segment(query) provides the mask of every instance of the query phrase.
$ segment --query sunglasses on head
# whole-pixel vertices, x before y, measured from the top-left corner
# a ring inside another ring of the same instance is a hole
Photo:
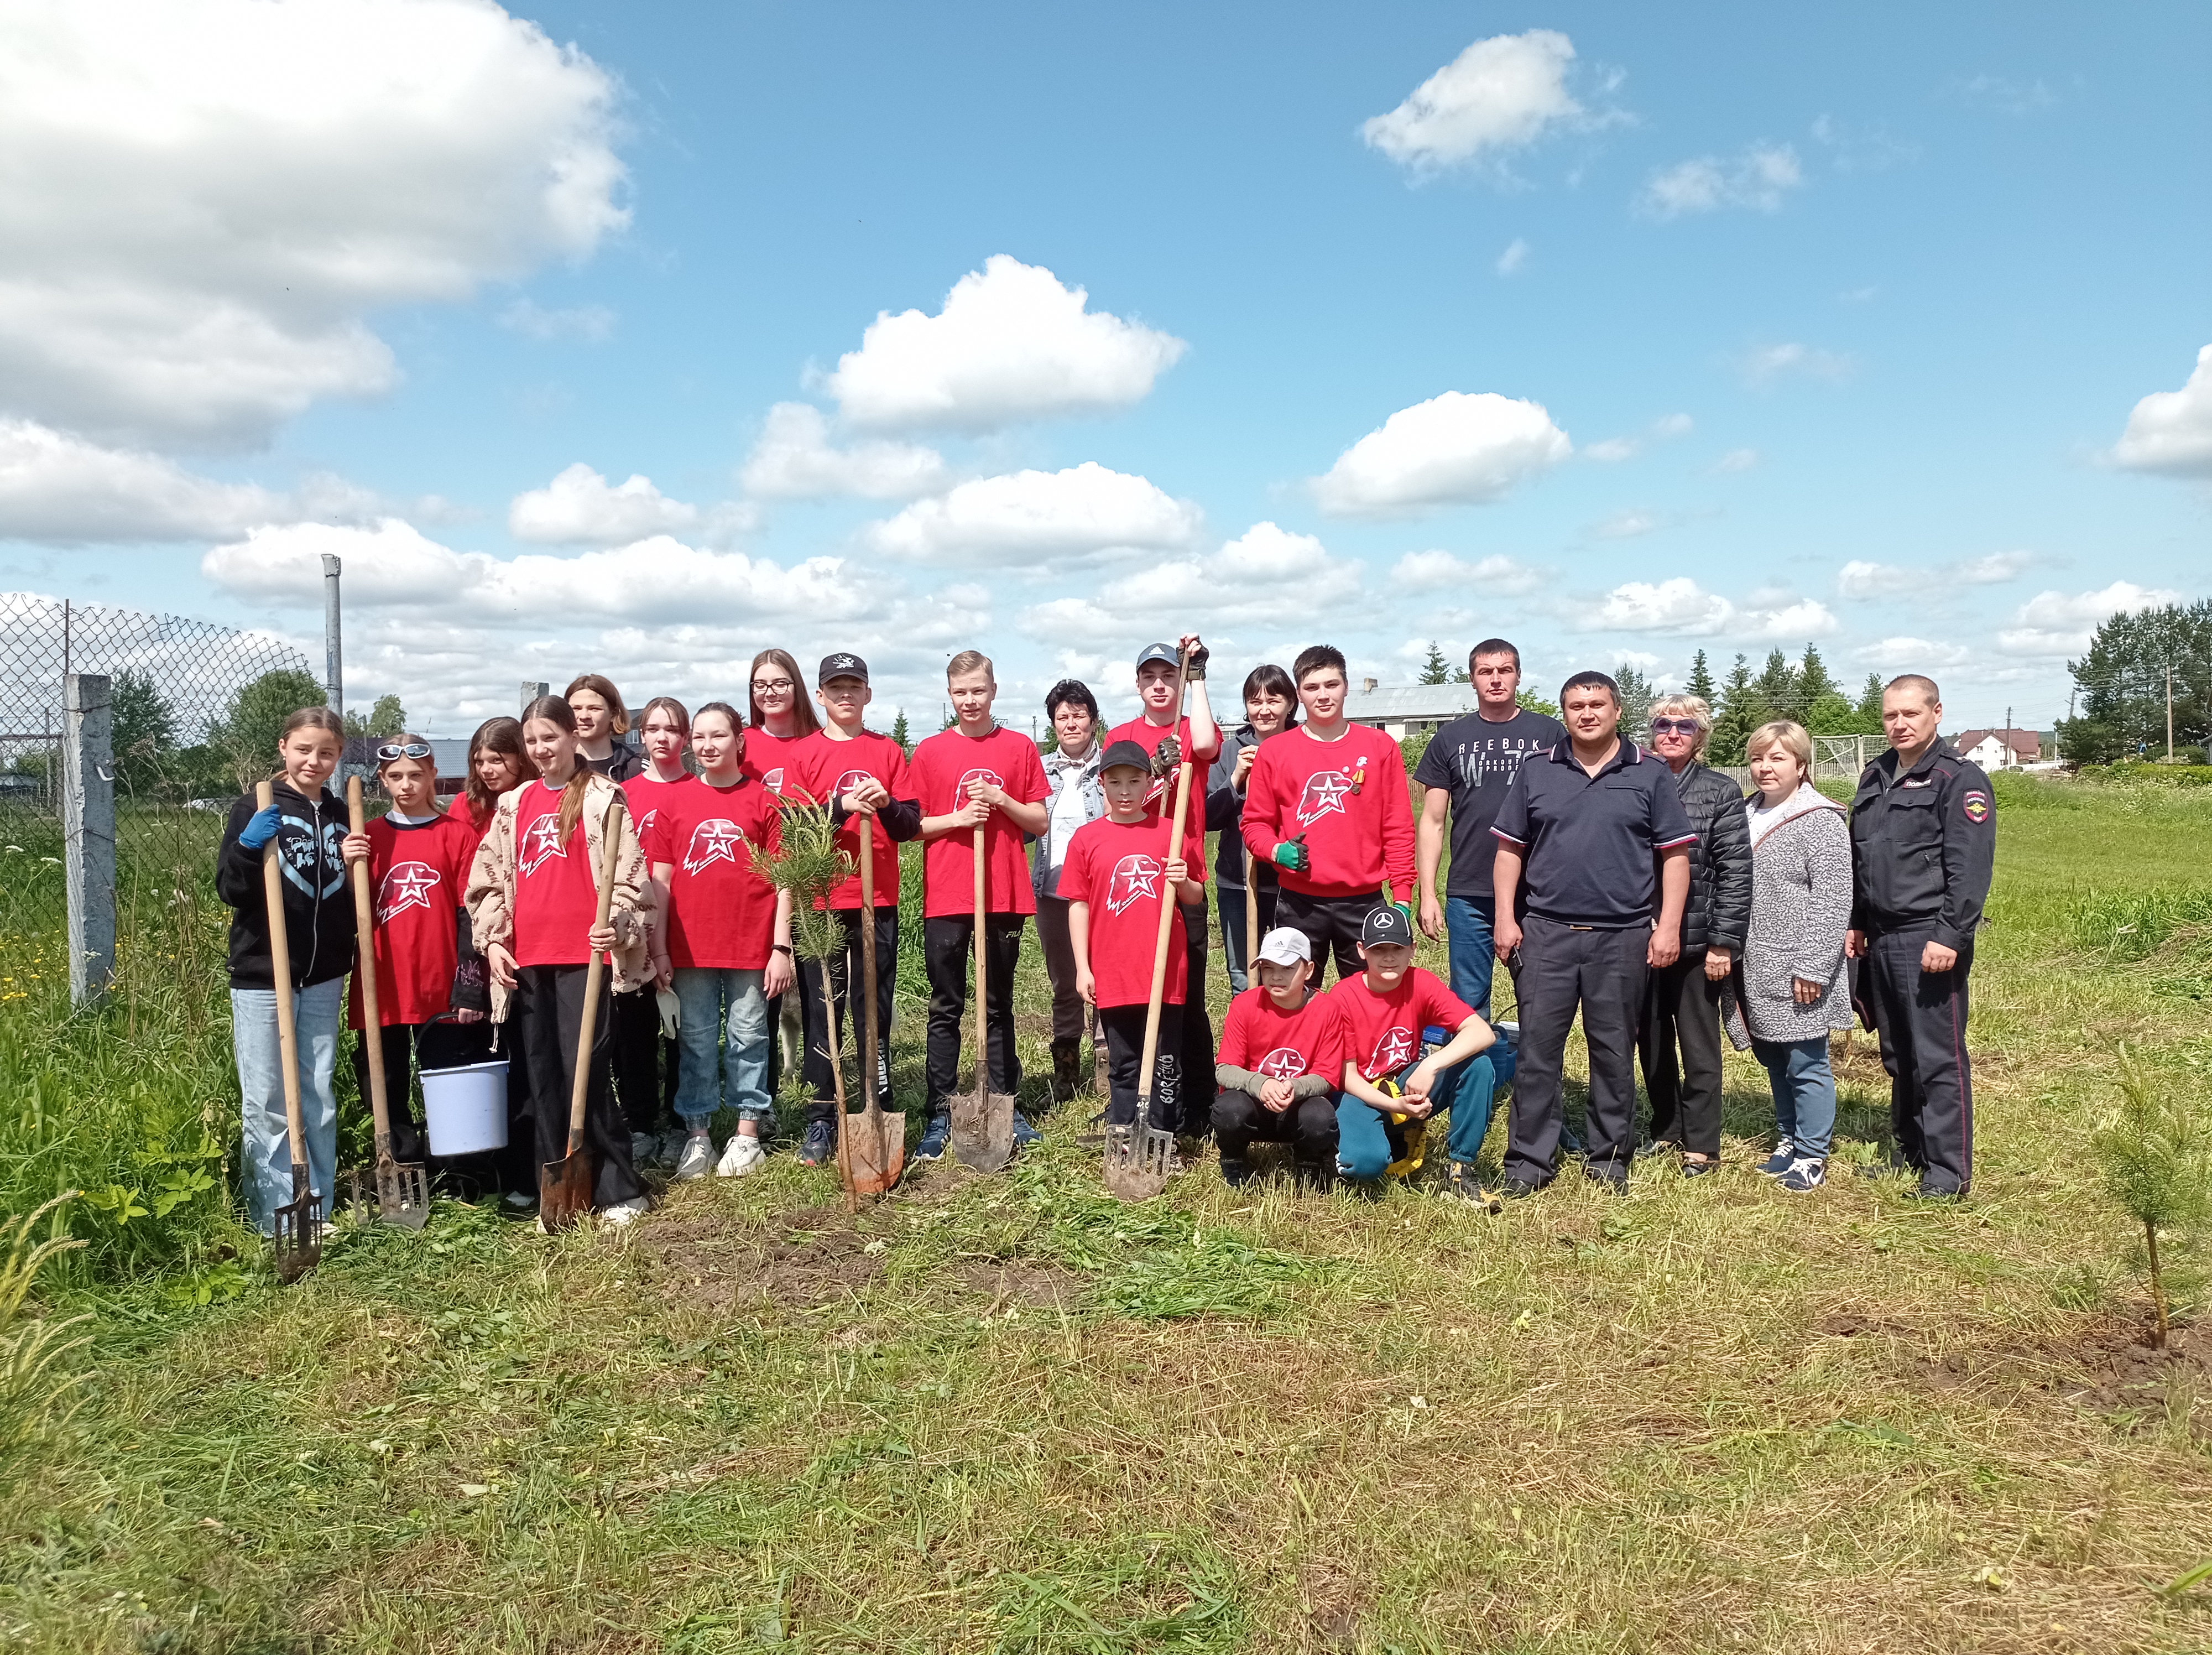
[[[404,759],[420,759],[430,757],[432,750],[427,743],[415,742],[404,744],[389,744],[379,746],[375,751],[375,757],[380,763],[388,763]]]
[[[1652,718],[1650,727],[1654,733],[1671,733],[1694,735],[1698,727],[1693,719]]]

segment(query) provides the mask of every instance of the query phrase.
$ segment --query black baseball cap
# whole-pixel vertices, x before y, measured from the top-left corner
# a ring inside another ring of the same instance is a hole
[[[1411,927],[1403,912],[1394,904],[1385,903],[1370,910],[1364,922],[1361,942],[1369,946],[1389,945],[1413,946],[1414,940]]]
[[[1176,645],[1166,642],[1156,642],[1147,646],[1139,654],[1135,664],[1138,670],[1148,664],[1157,661],[1177,667],[1182,664],[1180,654]]]
[[[1102,776],[1106,770],[1119,767],[1132,768],[1149,773],[1152,768],[1152,758],[1141,745],[1133,739],[1121,739],[1108,746],[1101,758],[1100,771]]]
[[[817,673],[817,686],[825,685],[830,679],[839,677],[856,678],[866,685],[870,681],[866,662],[856,654],[848,652],[839,652],[825,656],[821,661]]]

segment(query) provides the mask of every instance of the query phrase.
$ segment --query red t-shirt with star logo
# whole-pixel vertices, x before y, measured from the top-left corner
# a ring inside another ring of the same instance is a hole
[[[518,966],[584,964],[590,957],[589,933],[597,918],[597,870],[592,867],[587,837],[580,820],[563,844],[559,838],[559,809],[564,788],[536,778],[519,788],[514,821],[516,888],[513,952]]]
[[[1342,981],[1327,995],[1337,1007],[1341,1019],[1342,1057],[1369,1081],[1395,1074],[1419,1056],[1422,1028],[1435,1025],[1454,1034],[1475,1012],[1455,996],[1432,972],[1410,966],[1392,994],[1380,996],[1368,987],[1365,973]]]
[[[1225,1018],[1217,1062],[1274,1079],[1294,1080],[1310,1074],[1324,1077],[1333,1088],[1340,1086],[1343,1062],[1341,1011],[1331,995],[1309,993],[1304,1006],[1295,1012],[1283,1012],[1264,986],[1254,985],[1233,1001]]]
[[[1164,873],[1169,836],[1167,824],[1155,818],[1127,825],[1105,818],[1087,823],[1071,836],[1056,892],[1061,899],[1086,904],[1090,964],[1095,981],[1096,1004],[1103,1008],[1148,1004],[1164,903],[1174,900]],[[1187,992],[1188,952],[1179,934],[1171,932],[1162,1003],[1182,1005]]]
[[[688,775],[672,782],[663,782],[642,773],[619,784],[623,790],[625,803],[641,846],[665,800],[675,791],[698,785],[696,778]]]
[[[1304,836],[1310,862],[1304,873],[1278,867],[1281,886],[1304,895],[1328,898],[1378,895],[1386,878],[1397,901],[1410,902],[1414,876],[1414,833],[1403,758],[1397,743],[1383,732],[1352,724],[1336,741],[1317,741],[1303,724],[1261,744],[1250,774],[1242,824],[1248,850],[1266,861],[1278,843]]]
[[[441,814],[419,822],[399,824],[387,815],[367,824],[371,849],[368,867],[375,925],[374,952],[379,1019],[380,1025],[418,1025],[448,1013],[458,957],[459,915],[478,837],[466,819]],[[360,973],[356,969],[349,988],[349,1027],[364,1027]]]
[[[737,784],[717,787],[702,778],[665,794],[653,823],[642,842],[645,857],[655,867],[668,865],[668,911],[661,925],[671,961],[676,968],[764,969],[773,945],[776,894],[773,885],[754,868],[750,848],[780,849],[780,801],[762,781],[742,775]]]
[[[885,735],[864,730],[846,741],[834,739],[824,729],[800,744],[787,764],[787,796],[795,791],[811,802],[827,806],[868,776],[880,782],[893,800],[915,797],[908,758],[900,745]],[[899,899],[901,873],[898,848],[878,821],[873,825],[875,902],[878,907],[896,907]],[[830,894],[826,905],[832,910],[858,910],[862,898],[858,872]],[[866,820],[857,817],[848,820],[838,834],[839,846],[857,862]]]
[[[738,765],[742,774],[762,782],[781,798],[797,799],[802,796],[794,784],[799,776],[793,766],[801,749],[814,739],[812,733],[788,738],[777,738],[761,727],[747,727],[744,732],[744,754]]]
[[[1024,804],[1042,803],[1050,794],[1037,746],[1029,737],[1001,726],[980,739],[963,734],[957,726],[923,740],[915,749],[911,764],[911,782],[925,818],[951,814],[968,804],[966,778],[977,773],[993,781],[1013,800]],[[986,913],[1024,916],[1036,912],[1035,894],[1022,831],[1002,811],[994,811],[985,827]],[[973,830],[963,826],[928,843],[924,861],[926,917],[973,915],[975,879]]]

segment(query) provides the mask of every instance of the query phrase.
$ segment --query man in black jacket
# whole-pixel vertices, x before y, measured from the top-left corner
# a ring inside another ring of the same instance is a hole
[[[1720,1150],[1723,1060],[1718,996],[1747,934],[1752,883],[1751,847],[1741,791],[1735,783],[1702,761],[1711,727],[1710,708],[1701,697],[1679,695],[1660,697],[1650,709],[1650,748],[1674,774],[1680,802],[1698,837],[1689,849],[1689,888],[1684,912],[1680,955],[1674,963],[1651,970],[1638,1029],[1638,1051],[1651,1107],[1650,1136],[1654,1151],[1670,1146],[1681,1151],[1684,1176],[1701,1176],[1717,1166]]]
[[[1980,922],[1994,868],[1995,810],[1989,778],[1936,734],[1942,712],[1937,685],[1922,675],[1906,674],[1892,680],[1884,691],[1882,717],[1892,750],[1870,764],[1861,776],[1851,812],[1855,901],[1846,952],[1866,962],[1860,998],[1870,1007],[1891,1084],[1895,1169],[1917,1171],[1923,1197],[1964,1196],[1972,1176],[1971,1073],[1965,1037],[1973,934]]]

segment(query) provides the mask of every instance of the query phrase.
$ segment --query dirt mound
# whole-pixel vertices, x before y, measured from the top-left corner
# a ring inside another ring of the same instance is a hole
[[[719,1311],[742,1304],[763,1302],[807,1309],[863,1288],[880,1273],[883,1244],[855,1231],[841,1209],[823,1208],[781,1215],[765,1226],[750,1226],[716,1211],[667,1214],[643,1229],[631,1250],[635,1280],[667,1297]]]
[[[1031,1262],[987,1260],[969,1262],[959,1268],[959,1279],[969,1290],[991,1300],[994,1309],[1006,1306],[1072,1311],[1082,1302],[1086,1292],[1086,1284],[1081,1276],[1054,1265]]]

